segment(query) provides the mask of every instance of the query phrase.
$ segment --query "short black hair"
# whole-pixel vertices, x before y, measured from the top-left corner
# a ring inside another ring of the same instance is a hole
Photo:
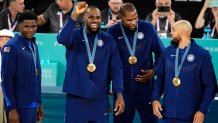
[[[131,3],[124,3],[120,8],[120,16],[125,16],[126,14],[127,13],[136,11],[137,13],[135,6]]]
[[[21,23],[25,20],[37,20],[37,16],[34,12],[30,11],[25,11],[21,13],[20,12],[18,19],[18,23]]]
[[[88,11],[91,9],[98,9],[100,11],[98,7],[93,5],[91,6],[89,6],[85,11],[86,14],[87,12]]]

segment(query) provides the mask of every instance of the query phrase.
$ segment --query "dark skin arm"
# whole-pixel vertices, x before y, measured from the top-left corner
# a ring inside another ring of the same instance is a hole
[[[139,82],[144,83],[147,81],[152,79],[153,76],[154,78],[155,73],[156,72],[152,69],[148,70],[141,70],[142,74],[143,75],[137,75],[135,79],[135,80]]]
[[[17,110],[15,109],[13,109],[9,111],[9,120],[8,118],[9,122],[10,123],[20,123],[20,116]]]
[[[117,98],[115,104],[114,110],[115,114],[115,116],[117,116],[124,112],[124,108],[125,106],[123,98],[122,93],[117,93]]]
[[[37,109],[38,115],[38,119],[37,117],[38,122],[41,122],[44,118],[44,111],[42,107],[42,105],[40,105]]]

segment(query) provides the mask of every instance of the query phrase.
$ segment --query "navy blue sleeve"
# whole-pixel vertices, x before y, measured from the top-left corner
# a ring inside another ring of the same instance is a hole
[[[72,45],[76,35],[75,34],[75,30],[74,32],[75,27],[76,21],[75,21],[71,18],[69,18],[67,22],[64,26],[60,31],[57,36],[57,39],[58,43],[62,44],[67,47],[73,46]]]
[[[16,53],[15,48],[6,46],[2,48],[2,63],[1,67],[2,71],[2,88],[4,96],[6,103],[6,110],[10,110],[16,108],[16,101],[14,95],[15,91],[14,89],[14,85],[16,82],[14,81],[16,68],[16,64],[17,52]]]
[[[106,32],[111,35],[114,36],[112,29],[113,29],[113,26],[112,26],[108,28]]]
[[[111,35],[109,40],[112,42],[111,50],[110,59],[110,73],[112,81],[112,88],[114,93],[121,93],[123,90],[123,69],[121,60],[119,54],[117,46],[112,36]]]
[[[39,52],[38,47],[36,44],[37,52],[37,62],[38,74],[39,72],[38,76],[39,90],[39,99],[41,100],[37,100],[41,103],[42,103],[41,96],[41,76],[42,72],[41,71],[40,58],[38,50]]]
[[[157,76],[155,80],[154,79],[153,88],[152,97],[152,101],[157,100],[159,100],[161,96],[163,93],[164,87],[165,71],[165,57],[164,52],[160,58],[159,62],[158,63],[154,69]]]
[[[215,82],[217,82],[215,74],[214,69],[211,58],[210,53],[209,55],[208,51],[204,59],[201,70],[201,76],[203,83],[202,83],[204,86],[204,91],[201,104],[200,105],[199,111],[203,112],[201,113],[207,114],[207,113],[209,109],[209,107],[214,99],[217,87],[217,83]]]
[[[152,41],[153,40],[152,44],[151,49],[154,54],[155,61],[154,62],[154,68],[155,68],[159,61],[160,57],[163,52],[165,48],[165,47],[157,34],[157,33],[153,25],[151,24],[150,23],[151,31],[152,33],[153,31],[152,39],[153,37]]]

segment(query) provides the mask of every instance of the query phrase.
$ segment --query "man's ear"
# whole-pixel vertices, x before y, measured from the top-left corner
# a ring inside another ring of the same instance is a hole
[[[183,37],[186,33],[184,29],[181,29],[180,32],[180,33]]]

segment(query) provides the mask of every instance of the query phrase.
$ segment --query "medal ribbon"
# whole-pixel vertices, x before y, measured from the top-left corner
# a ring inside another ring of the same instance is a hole
[[[160,21],[158,17],[157,24],[157,32],[160,31],[160,22],[158,21]],[[168,29],[169,23],[169,19],[166,20],[165,31],[169,30]]]
[[[35,67],[35,69],[37,69],[36,64],[36,48],[34,44],[30,41],[27,43],[29,43],[29,47],[32,53],[34,61]],[[32,49],[32,47],[33,47],[33,48]],[[34,50],[33,51],[33,49],[34,49]]]
[[[186,58],[191,46],[191,43],[189,43],[187,47],[181,60],[181,64],[179,65],[178,66],[179,52],[179,48],[176,49],[176,53],[175,62],[175,77],[178,77],[182,66],[184,62],[185,58]]]
[[[94,42],[94,44],[93,49],[91,54],[91,52],[88,40],[87,35],[85,30],[85,26],[83,30],[83,35],[85,40],[86,48],[88,53],[89,63],[93,63],[96,52],[97,43],[98,39],[98,34],[96,34]]]
[[[9,14],[7,14],[8,18],[8,26],[10,31],[14,31],[15,28],[17,24],[17,22],[16,20],[13,26],[12,27],[12,23],[11,23]]]
[[[215,24],[212,30],[211,37],[213,37],[215,32],[216,26],[216,24]]]
[[[123,27],[122,23],[120,23],[122,33],[124,37],[124,39],[128,48],[130,55],[133,56],[135,55],[136,46],[137,42],[138,30],[138,23],[136,29],[136,30],[134,34],[133,45],[132,49],[129,42],[129,41]]]

